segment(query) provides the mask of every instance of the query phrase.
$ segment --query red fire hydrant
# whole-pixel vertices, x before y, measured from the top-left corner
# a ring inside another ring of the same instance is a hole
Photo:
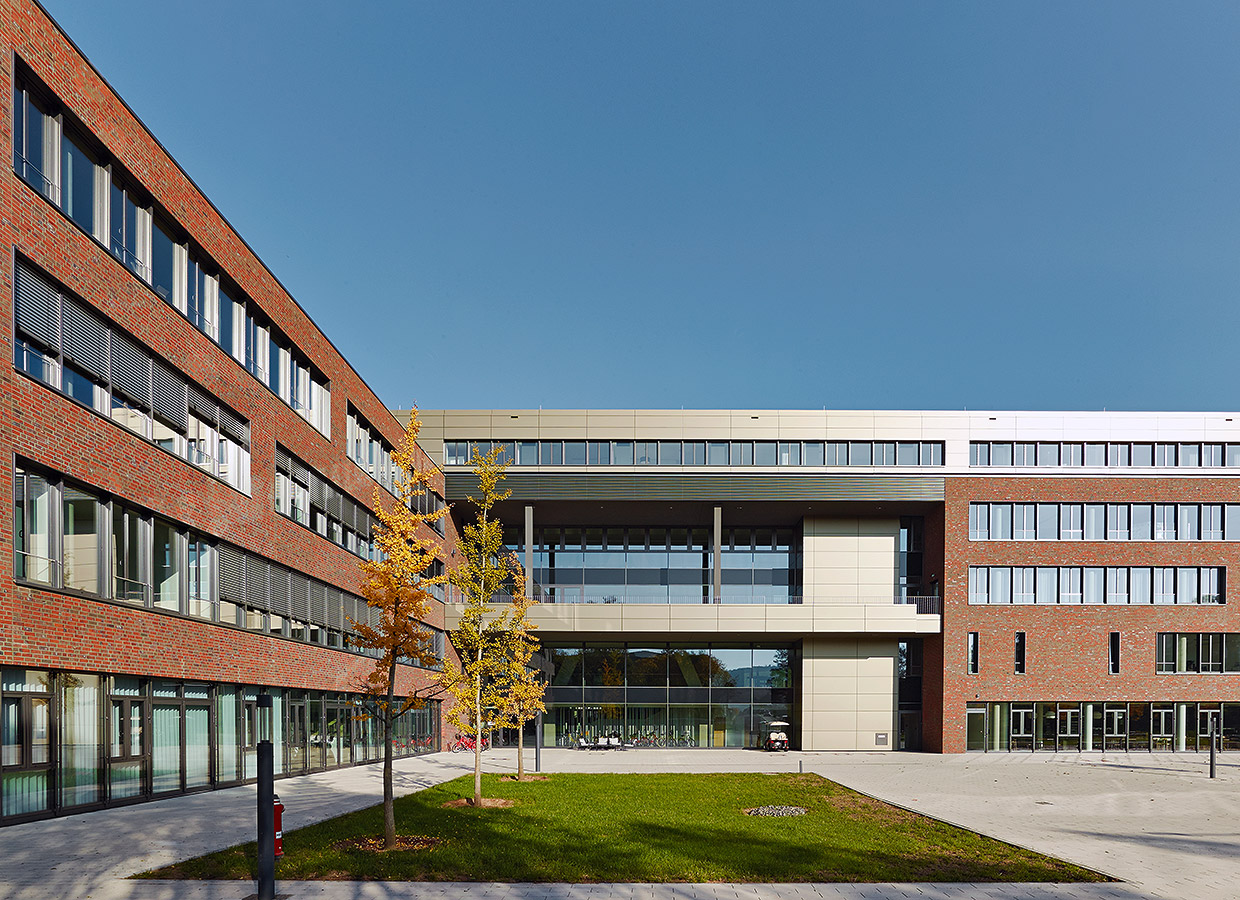
[[[274,856],[278,858],[283,856],[283,845],[282,814],[285,808],[277,795],[274,795],[274,801],[273,805],[274,813]]]

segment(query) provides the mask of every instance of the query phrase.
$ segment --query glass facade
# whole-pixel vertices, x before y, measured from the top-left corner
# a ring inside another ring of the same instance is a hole
[[[1048,702],[970,702],[966,710],[966,751],[1118,751],[1208,751],[1212,732],[1219,735],[1221,750],[1240,750],[1240,703],[1157,701]]]
[[[662,644],[586,643],[544,645],[553,670],[542,734],[543,746],[573,747],[602,738],[619,738],[634,747],[746,747],[759,745],[771,721],[792,721],[792,674],[795,670],[796,646],[788,644]],[[788,732],[797,744],[792,728],[778,727]]]
[[[240,783],[256,777],[258,693],[273,695],[276,775],[293,775],[382,760],[381,726],[365,716],[359,695],[134,677],[6,668],[0,670],[0,821],[8,822],[66,811],[78,811]],[[397,758],[439,750],[439,705],[435,700],[425,708],[409,712],[398,721],[394,737]]]
[[[684,528],[587,527],[547,527],[535,529],[533,577],[540,601],[551,603],[709,603],[713,601],[714,547],[710,529]],[[721,549],[722,603],[801,603],[801,547],[799,535],[790,530],[736,528],[723,531]],[[510,529],[505,539],[510,550],[520,556],[524,546],[523,534]]]

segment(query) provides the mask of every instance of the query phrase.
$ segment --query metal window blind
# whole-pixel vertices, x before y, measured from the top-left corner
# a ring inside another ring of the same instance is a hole
[[[16,324],[19,332],[54,351],[59,350],[60,294],[53,285],[19,260],[15,270],[14,293]]]
[[[250,441],[250,430],[248,422],[226,407],[221,404],[218,408],[220,430],[226,435],[243,446],[248,448]]]
[[[183,430],[187,427],[187,401],[188,381],[158,358],[153,361],[152,374],[154,411],[169,423]]]
[[[219,576],[220,594],[222,598],[241,603],[246,602],[246,560],[241,551],[228,545],[221,545],[219,549]]]
[[[310,615],[309,592],[309,579],[301,573],[291,572],[289,576],[289,607],[292,615],[300,619],[313,621],[317,623],[321,619],[313,619]]]
[[[288,616],[290,612],[290,570],[276,564],[270,564],[269,571],[269,586],[270,612]]]
[[[139,402],[149,409],[151,405],[151,356],[125,335],[112,330],[111,337],[111,359],[112,369],[111,380],[114,388],[118,388],[131,400]]]
[[[210,395],[195,385],[190,385],[189,394],[189,410],[209,424],[214,425],[218,424],[218,402]]]
[[[102,381],[107,381],[109,376],[109,350],[108,327],[96,314],[69,298],[63,298],[62,306],[63,349],[66,355],[92,376]]]

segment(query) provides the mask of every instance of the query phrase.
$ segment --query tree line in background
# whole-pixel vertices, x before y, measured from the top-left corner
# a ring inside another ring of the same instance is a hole
[[[376,625],[351,620],[357,645],[377,651],[376,665],[360,688],[365,697],[365,713],[381,724],[385,752],[383,770],[384,847],[397,846],[393,784],[393,736],[396,720],[409,710],[424,708],[430,700],[446,692],[455,700],[446,718],[474,739],[474,806],[482,806],[481,777],[482,736],[495,727],[514,727],[518,734],[518,778],[524,778],[523,725],[543,710],[544,677],[532,664],[540,646],[527,612],[535,599],[525,596],[523,567],[503,546],[502,525],[493,508],[511,495],[500,489],[508,463],[499,461],[499,447],[483,455],[474,447],[471,463],[478,480],[478,497],[470,496],[477,518],[463,527],[457,546],[463,562],[441,574],[433,574],[440,549],[430,525],[450,512],[448,506],[433,512],[419,512],[418,500],[429,488],[434,471],[424,465],[416,441],[421,424],[415,407],[394,459],[397,469],[393,493],[397,499],[386,503],[376,488],[373,504],[378,527],[373,539],[379,558],[362,562],[362,597],[380,615]],[[404,697],[396,697],[397,664],[403,662],[430,668],[437,662],[434,634],[425,624],[435,598],[431,590],[449,583],[463,597],[464,607],[458,626],[448,634],[461,664],[445,656],[443,672],[429,684]],[[499,612],[492,604],[498,594],[513,597]]]

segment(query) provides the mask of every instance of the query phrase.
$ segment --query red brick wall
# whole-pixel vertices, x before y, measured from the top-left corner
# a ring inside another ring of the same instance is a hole
[[[1240,502],[1240,479],[1202,477],[1150,478],[1070,478],[1048,477],[948,477],[946,495],[942,750],[948,753],[964,751],[965,704],[970,701],[1041,701],[1136,700],[1197,701],[1240,700],[1240,675],[1155,675],[1155,635],[1160,632],[1240,632],[1240,601],[1232,595],[1223,606],[969,606],[967,601],[969,565],[1140,566],[1227,566],[1229,595],[1233,591],[1231,577],[1240,577],[1240,542],[969,541],[969,501],[1007,502]],[[980,632],[980,674],[966,675],[966,634]],[[1026,631],[1026,675],[1014,675],[1014,632]],[[1109,675],[1109,632],[1121,632],[1120,674]]]
[[[943,677],[942,655],[942,634],[923,636],[922,725],[922,750],[941,753],[943,708],[942,701]],[[944,583],[944,508],[940,506],[924,514],[923,553],[923,590],[929,592],[931,584],[937,584],[941,595]]]
[[[330,380],[332,409],[330,442],[284,403],[5,166],[0,173],[3,240],[251,422],[252,491],[247,497],[17,372],[9,362],[0,366],[0,503],[0,537],[6,561],[12,546],[12,464],[14,457],[26,458],[355,594],[360,583],[357,557],[274,512],[274,444],[278,441],[366,507],[371,507],[377,484],[345,455],[346,407],[351,402],[395,446],[401,438],[401,426],[270,273],[36,5],[18,0],[1,0],[0,36],[136,179]],[[374,665],[370,658],[89,599],[29,589],[0,578],[0,663],[24,666],[209,679],[345,691]],[[12,360],[12,258],[0,252],[0,331]],[[0,71],[0,142],[12,146],[12,69]],[[403,669],[401,690],[426,679],[426,672]],[[456,538],[449,519],[443,559]],[[437,606],[429,624],[443,627],[443,610]],[[443,493],[442,474],[436,473],[436,488]]]

